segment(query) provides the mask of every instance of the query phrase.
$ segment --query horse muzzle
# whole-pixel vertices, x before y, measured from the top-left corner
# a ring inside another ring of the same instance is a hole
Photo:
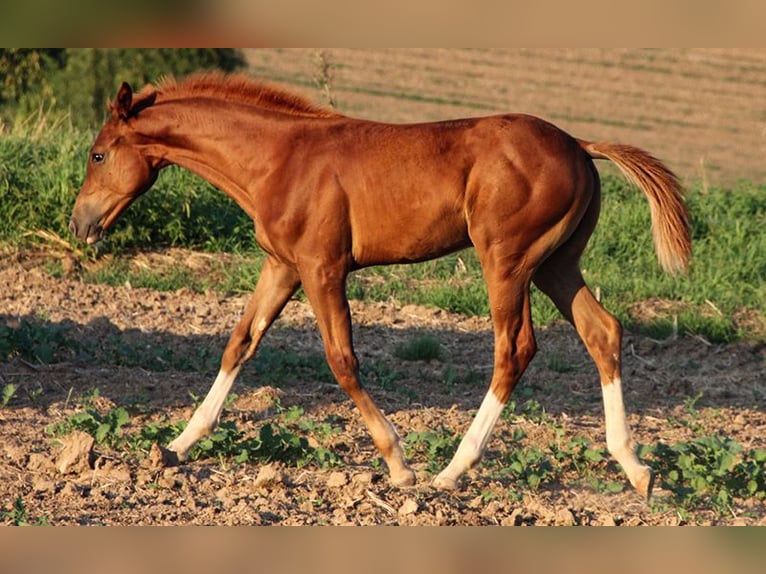
[[[78,240],[83,241],[90,245],[94,244],[101,240],[105,233],[105,229],[100,223],[90,224],[85,224],[77,221],[75,217],[72,217],[70,221],[69,228],[70,231]]]

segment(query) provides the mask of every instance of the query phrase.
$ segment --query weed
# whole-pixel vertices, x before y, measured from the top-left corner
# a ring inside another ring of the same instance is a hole
[[[395,383],[402,378],[401,373],[395,370],[386,364],[378,361],[367,361],[361,367],[361,371],[362,377],[365,383],[369,382],[385,390],[392,391],[401,390]]]
[[[473,386],[484,382],[485,377],[482,373],[469,366],[467,368],[459,370],[449,364],[446,369],[444,375],[444,382],[448,387],[467,386]]]
[[[165,418],[159,421],[151,422],[142,427],[137,435],[126,437],[126,441],[130,448],[138,450],[147,451],[151,448],[153,444],[164,445],[168,443],[182,432],[186,425],[185,421],[173,424],[165,424]]]
[[[411,361],[422,361],[441,360],[442,356],[440,342],[438,338],[429,334],[414,336],[408,340],[397,345],[394,349],[394,356],[402,360]]]
[[[416,455],[426,457],[429,472],[435,473],[444,468],[454,454],[460,441],[460,437],[455,435],[450,429],[442,426],[437,430],[430,430],[419,432],[412,431],[405,437],[405,446],[408,458],[412,458]]]
[[[714,436],[703,436],[686,443],[670,445],[660,443],[651,447],[641,447],[639,455],[646,458],[662,477],[662,486],[671,492],[673,503],[683,508],[710,507],[719,513],[728,513],[737,499],[755,498],[761,500],[766,499],[766,450],[756,449],[746,452],[742,445],[730,438]]]
[[[2,391],[2,395],[0,395],[0,407],[6,407],[16,394],[17,388],[15,384],[9,383],[4,386]]]
[[[501,476],[511,476],[515,487],[527,488],[534,491],[538,489],[543,482],[551,481],[559,475],[553,460],[542,450],[537,445],[524,448],[515,448],[506,450],[499,460],[500,469],[496,472]]]
[[[254,359],[259,381],[264,384],[274,384],[282,382],[287,379],[303,378],[326,383],[333,383],[334,379],[324,355],[320,353],[301,354],[290,351],[282,351],[264,345]]]
[[[81,350],[80,345],[68,336],[68,327],[47,323],[41,323],[36,320],[24,318],[12,326],[4,323],[0,323],[0,361],[7,361],[14,357],[18,357],[34,363],[49,364],[64,359],[73,352]]]
[[[95,409],[89,407],[72,415],[62,422],[54,423],[45,428],[48,434],[54,436],[62,436],[70,433],[75,430],[81,430],[93,436],[96,442],[115,448],[123,445],[125,440],[120,429],[131,420],[128,413],[122,406],[115,408],[102,415]]]
[[[575,363],[566,359],[562,356],[552,352],[546,359],[546,367],[550,370],[562,374],[574,372],[580,369],[583,363]]]
[[[196,459],[203,456],[230,459],[237,463],[252,462],[267,462],[280,461],[300,467],[314,462],[319,466],[331,466],[338,462],[326,448],[319,451],[310,447],[306,438],[300,436],[277,422],[266,423],[261,426],[257,437],[245,438],[242,432],[237,429],[235,423],[228,421],[221,423],[213,433],[203,439],[192,449],[191,458]]]
[[[535,398],[529,398],[518,406],[515,399],[510,400],[506,405],[501,416],[502,420],[508,420],[512,421],[518,418],[522,418],[528,421],[538,424],[542,424],[550,420],[549,416],[542,405]],[[531,395],[533,390],[528,387],[522,387],[517,394],[521,397]]]
[[[21,496],[17,496],[10,510],[3,511],[3,520],[5,524],[15,526],[46,526],[50,525],[48,517],[43,516],[35,521],[30,522],[24,502]]]

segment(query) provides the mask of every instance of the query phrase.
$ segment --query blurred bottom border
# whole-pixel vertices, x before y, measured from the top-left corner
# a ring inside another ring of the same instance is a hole
[[[299,572],[430,573],[488,572],[495,569],[521,571],[610,573],[616,570],[627,572],[694,572],[698,574],[759,572],[766,553],[761,542],[763,531],[755,528],[564,528],[334,527],[143,527],[54,528],[36,527],[32,528],[5,528],[0,535],[0,571],[7,574],[54,571],[58,574],[105,572],[120,574],[152,572]]]

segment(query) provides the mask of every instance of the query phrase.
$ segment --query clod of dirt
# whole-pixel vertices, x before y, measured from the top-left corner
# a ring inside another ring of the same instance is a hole
[[[360,485],[370,485],[373,481],[373,476],[372,472],[359,472],[353,476],[353,482]]]
[[[574,515],[571,510],[565,508],[560,510],[556,513],[555,520],[556,525],[568,526],[576,525],[576,520]]]
[[[170,468],[178,466],[180,462],[176,453],[162,447],[155,443],[153,443],[150,449],[149,455],[142,462],[141,466],[148,470],[159,470],[165,468]]]
[[[282,472],[271,464],[267,464],[261,468],[254,482],[255,488],[269,488],[284,483],[284,476]]]
[[[104,457],[100,457],[95,462],[94,468],[97,470],[97,476],[102,480],[113,482],[131,482],[131,476],[129,468],[125,463]]]
[[[29,457],[26,468],[32,472],[43,474],[53,470],[54,464],[50,457],[40,453],[31,453]]]
[[[56,459],[55,465],[58,471],[62,474],[78,474],[94,468],[95,456],[93,449],[95,442],[94,438],[90,435],[82,431],[75,431],[61,439],[63,447]]]
[[[348,482],[348,477],[346,473],[338,471],[332,472],[327,481],[327,488],[337,488],[345,486]]]
[[[419,506],[416,500],[409,498],[404,501],[404,503],[399,507],[398,514],[401,516],[405,516],[416,513],[419,507]]]

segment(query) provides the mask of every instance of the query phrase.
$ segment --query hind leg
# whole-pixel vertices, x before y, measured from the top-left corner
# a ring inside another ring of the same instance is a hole
[[[491,260],[483,263],[492,313],[495,341],[493,377],[489,390],[450,463],[432,482],[436,488],[451,489],[456,487],[458,478],[480,461],[491,433],[513,389],[536,352],[536,344],[532,326],[529,295],[529,280],[506,272],[506,266],[496,266]]]
[[[618,320],[608,312],[595,298],[586,285],[576,262],[578,257],[567,256],[566,251],[562,250],[546,261],[534,276],[534,283],[552,299],[562,313],[574,326],[596,364],[600,375],[604,408],[607,446],[610,453],[621,465],[633,485],[644,498],[650,498],[653,483],[653,474],[651,469],[641,463],[637,457],[625,413],[621,379],[621,350],[622,328]]]

